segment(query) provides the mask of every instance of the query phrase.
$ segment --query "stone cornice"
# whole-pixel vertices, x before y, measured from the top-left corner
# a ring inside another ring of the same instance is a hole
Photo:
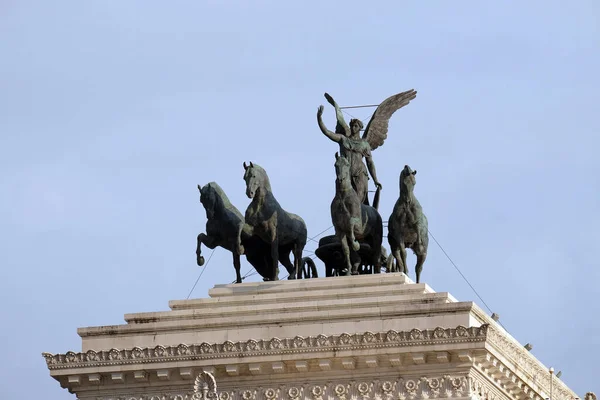
[[[551,384],[556,397],[564,399],[574,399],[579,397],[572,391],[559,379],[555,377],[551,377],[548,369],[535,357],[513,339],[495,329],[490,328],[487,335],[490,344],[497,349],[501,356],[505,358],[526,375],[528,379],[534,382],[549,396],[551,392]]]
[[[179,361],[272,355],[348,350],[358,350],[378,348],[387,348],[486,341],[488,325],[477,327],[436,328],[430,330],[390,331],[377,333],[369,332],[358,334],[321,335],[305,337],[297,336],[293,338],[258,340],[251,339],[243,342],[203,343],[191,345],[181,344],[174,346],[158,346],[151,348],[114,349],[98,351],[89,350],[83,353],[68,352],[64,354],[42,353],[50,370],[145,363],[161,363],[173,361]]]

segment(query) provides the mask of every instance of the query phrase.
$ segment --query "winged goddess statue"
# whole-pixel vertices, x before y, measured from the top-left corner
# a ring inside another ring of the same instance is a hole
[[[368,123],[362,138],[359,133],[363,128],[363,123],[357,119],[351,119],[348,127],[339,106],[329,94],[325,93],[325,98],[335,109],[337,121],[335,132],[329,131],[322,120],[323,108],[322,104],[318,109],[317,116],[317,122],[323,134],[333,141],[338,143],[340,147],[340,154],[350,160],[350,167],[352,186],[363,203],[368,204],[368,182],[370,174],[377,188],[381,190],[382,186],[377,177],[375,165],[372,158],[371,152],[383,144],[387,136],[389,120],[396,111],[406,105],[416,97],[417,92],[413,89],[388,97],[377,108]],[[366,160],[366,167],[363,161],[363,156]]]

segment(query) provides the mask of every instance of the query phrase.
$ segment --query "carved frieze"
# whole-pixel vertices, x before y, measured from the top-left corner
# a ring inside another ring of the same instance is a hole
[[[323,335],[304,337],[299,336],[284,339],[276,338],[235,342],[227,341],[223,343],[203,343],[191,345],[181,344],[174,346],[164,346],[158,345],[152,348],[114,349],[99,351],[90,350],[84,353],[77,353],[70,351],[64,354],[42,353],[50,370],[78,367],[113,365],[173,361],[224,358],[228,357],[313,352],[317,349],[327,350],[334,349],[361,349],[412,346],[419,346],[432,344],[472,342],[486,341],[488,324],[480,327],[437,328],[430,330],[390,331],[377,333],[370,332],[350,334],[344,333],[337,335]]]
[[[444,376],[430,376],[394,378],[374,380],[358,380],[339,382],[330,382],[299,384],[294,383],[269,387],[242,387],[231,390],[217,391],[215,400],[372,400],[448,399],[468,397],[471,393],[468,375],[446,375]],[[198,392],[206,393],[206,385],[197,385],[195,391],[190,393],[146,394],[133,396],[99,397],[94,400],[194,400],[205,399],[205,397],[198,397]]]

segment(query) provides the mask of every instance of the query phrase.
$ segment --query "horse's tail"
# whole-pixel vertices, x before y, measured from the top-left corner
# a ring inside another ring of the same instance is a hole
[[[379,186],[376,190],[374,197],[373,204],[373,206],[377,211],[378,209],[380,198],[380,190]]]
[[[318,274],[316,266],[313,260],[309,257],[303,257],[301,260],[300,270],[301,269],[302,278],[318,278]]]

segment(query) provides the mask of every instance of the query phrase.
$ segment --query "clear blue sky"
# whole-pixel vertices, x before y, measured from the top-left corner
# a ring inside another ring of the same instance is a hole
[[[563,372],[563,380],[582,397],[587,390],[600,390],[597,377],[600,342],[598,250],[600,218],[599,103],[600,40],[599,29],[600,4],[596,1],[415,2],[217,1],[51,1],[1,0],[0,5],[0,253],[0,289],[3,353],[0,365],[0,392],[3,398],[38,397],[55,400],[74,399],[50,377],[40,352],[63,352],[81,348],[76,327],[122,323],[124,313],[167,309],[168,300],[186,298],[201,269],[195,265],[195,240],[206,224],[196,185],[216,180],[242,212],[249,202],[244,193],[242,161],[255,161],[268,171],[275,194],[285,208],[304,217],[311,236],[330,226],[329,206],[334,192],[333,155],[337,148],[317,128],[315,114],[326,90],[344,105],[376,103],[394,93],[415,88],[419,97],[393,116],[387,143],[373,153],[383,187],[380,210],[386,220],[398,195],[398,176],[405,163],[418,170],[416,193],[428,217],[430,229],[514,337],[534,345],[533,353],[545,364]],[[432,240],[422,279],[435,289],[482,304]],[[203,298],[214,284],[233,281],[235,276],[228,252],[218,249],[192,296]],[[334,128],[334,116],[328,105],[323,118]],[[369,117],[369,109],[352,113],[361,119]],[[414,279],[414,256],[410,255],[411,275]]]

